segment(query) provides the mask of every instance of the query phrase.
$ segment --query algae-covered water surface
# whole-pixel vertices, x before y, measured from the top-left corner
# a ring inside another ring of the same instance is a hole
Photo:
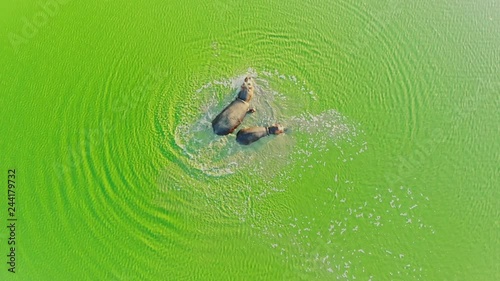
[[[68,0],[18,1],[7,0],[0,3],[0,178],[0,280],[493,280],[500,280],[500,113],[500,1],[465,1],[239,1],[72,1]],[[266,137],[250,145],[239,145],[234,134],[216,136],[210,122],[235,98],[246,76],[252,77],[256,87],[250,104],[257,112],[247,115],[238,129],[254,126],[284,125],[286,133]]]

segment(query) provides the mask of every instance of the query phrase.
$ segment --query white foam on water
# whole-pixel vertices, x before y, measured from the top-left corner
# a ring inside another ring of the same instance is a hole
[[[340,141],[354,145],[356,138],[360,132],[346,117],[333,109],[315,114],[303,111],[301,102],[293,101],[294,97],[305,96],[316,98],[316,94],[305,86],[306,83],[300,81],[293,75],[282,74],[277,71],[263,71],[259,74],[254,69],[249,69],[247,74],[227,79],[220,79],[208,82],[198,88],[193,94],[192,101],[201,103],[200,114],[193,120],[192,116],[185,116],[180,125],[176,127],[175,138],[176,144],[181,148],[189,165],[210,176],[221,176],[228,175],[244,170],[251,173],[262,175],[272,170],[276,171],[289,164],[310,157],[315,153],[327,151],[332,147],[337,147],[343,153]],[[287,132],[282,135],[265,138],[249,146],[242,146],[236,143],[234,134],[220,137],[214,134],[211,127],[211,122],[219,112],[234,99],[246,76],[251,75],[256,82],[255,93],[250,105],[258,111],[248,115],[238,129],[253,126],[267,126],[279,123],[287,128]],[[292,94],[282,93],[272,87],[278,82],[283,84],[285,88],[291,88],[297,91]],[[221,102],[217,98],[223,91],[224,97]],[[364,151],[366,147],[366,143],[357,150]],[[326,161],[317,164],[326,165]],[[315,168],[311,163],[308,168]]]
[[[266,145],[270,138],[262,140],[250,146],[241,146],[235,140],[235,135],[221,136],[215,135],[212,130],[211,122],[220,111],[235,98],[238,90],[246,76],[240,76],[235,78],[226,80],[209,82],[199,88],[196,92],[202,105],[200,109],[201,115],[195,120],[187,120],[176,128],[175,137],[176,144],[182,149],[190,165],[210,176],[220,176],[232,174],[241,169],[246,169],[257,173],[261,172],[266,166],[264,162],[267,155],[273,154],[274,159],[285,158],[286,147],[290,147],[289,143],[276,148],[276,145],[287,140],[277,136],[274,144]],[[258,113],[250,114],[245,118],[244,122],[238,129],[255,125],[266,126],[276,123],[276,118],[279,114],[274,106],[276,92],[271,92],[262,97],[259,93],[259,85],[250,106],[257,108]],[[228,93],[222,103],[218,102],[214,91],[216,86]],[[275,152],[269,151],[275,147]],[[256,162],[260,165],[251,164]],[[253,116],[258,114],[258,118]]]
[[[315,278],[324,277],[330,274],[334,278],[342,280],[349,280],[356,279],[356,274],[365,271],[370,264],[364,265],[362,261],[379,260],[381,255],[392,262],[391,275],[403,278],[422,279],[425,272],[421,265],[410,263],[414,253],[404,251],[405,247],[382,240],[375,244],[369,241],[364,245],[359,245],[352,249],[345,245],[347,240],[360,240],[358,235],[367,236],[376,228],[395,227],[402,230],[406,229],[416,239],[420,239],[420,234],[434,234],[433,226],[424,224],[420,210],[429,199],[421,193],[417,196],[412,188],[406,187],[381,189],[375,188],[375,194],[368,201],[355,203],[343,196],[339,196],[337,192],[350,193],[354,196],[357,191],[357,185],[351,180],[339,181],[337,175],[324,189],[325,193],[318,199],[317,216],[295,215],[281,221],[275,221],[261,227],[255,226],[260,238],[267,243],[280,245],[280,249],[276,249],[284,262],[300,265],[299,271]],[[385,213],[394,209],[399,211],[394,215],[390,216]],[[418,222],[418,225],[408,223],[408,219]],[[332,216],[329,222],[324,221],[328,216]],[[374,274],[372,278],[381,278]],[[402,216],[398,219],[397,213]],[[397,206],[394,202],[400,202]]]

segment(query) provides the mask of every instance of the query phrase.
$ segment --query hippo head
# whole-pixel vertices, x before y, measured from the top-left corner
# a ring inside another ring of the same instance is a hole
[[[269,134],[272,134],[277,135],[281,134],[285,132],[285,128],[282,126],[278,124],[275,124],[269,127]]]
[[[248,75],[245,79],[243,84],[242,84],[240,92],[238,94],[238,98],[244,101],[248,102],[252,99],[254,91],[254,87],[253,78],[249,76]]]

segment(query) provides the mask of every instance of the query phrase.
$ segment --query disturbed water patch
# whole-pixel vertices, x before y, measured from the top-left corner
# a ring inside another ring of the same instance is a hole
[[[222,109],[233,100],[246,75],[231,78],[212,81],[201,86],[192,93],[191,101],[200,104],[199,113],[196,117],[185,115],[175,130],[175,143],[182,151],[189,166],[199,170],[210,176],[222,176],[232,174],[243,169],[252,174],[264,175],[303,158],[308,157],[314,153],[326,151],[332,147],[342,149],[338,142],[342,141],[359,144],[356,138],[360,132],[357,127],[338,111],[331,109],[315,114],[304,111],[304,100],[317,100],[317,95],[294,76],[281,74],[277,71],[262,71],[260,74],[250,69],[250,74],[256,81],[256,92],[251,102],[252,107],[256,108],[257,112],[248,115],[238,129],[253,126],[269,126],[275,124],[280,124],[286,127],[288,131],[283,135],[267,137],[249,146],[242,146],[236,143],[234,134],[220,137],[215,135],[212,130],[211,122]],[[276,85],[281,88],[286,89],[286,93],[275,89]]]
[[[322,279],[353,280],[360,276],[370,275],[370,280],[376,280],[384,276],[391,276],[398,279],[421,279],[425,274],[426,269],[422,264],[415,262],[414,245],[419,245],[426,242],[429,236],[435,233],[434,227],[425,221],[423,213],[429,206],[429,197],[409,187],[401,186],[397,188],[376,189],[374,197],[356,198],[362,193],[359,185],[354,182],[335,175],[334,179],[319,192],[312,209],[314,214],[303,214],[299,212],[280,220],[273,220],[263,224],[252,224],[259,238],[277,253],[284,263],[293,264],[297,274],[305,279],[316,278]],[[384,238],[384,232],[398,231],[409,243],[398,244]],[[386,273],[373,266],[381,261],[387,262]]]

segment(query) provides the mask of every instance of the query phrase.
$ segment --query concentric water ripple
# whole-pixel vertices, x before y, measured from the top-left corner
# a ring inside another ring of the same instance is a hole
[[[16,191],[18,272],[14,277],[20,280],[355,280],[500,279],[495,250],[498,246],[498,152],[499,30],[498,1],[475,3],[385,0],[375,1],[267,1],[245,2],[216,0],[185,3],[181,1],[72,3],[23,3],[4,6],[1,77],[3,167],[19,171]],[[284,135],[267,137],[250,146],[238,146],[233,135],[218,137],[211,130],[210,121],[234,98],[244,76],[250,73],[258,85],[253,104],[258,111],[247,117],[241,127],[279,123],[289,128]],[[1,281],[13,277],[6,271],[0,273]]]
[[[151,149],[144,151],[144,141],[144,135],[150,133],[150,121],[147,114],[151,93],[159,91],[165,78],[163,69],[152,69],[148,73],[133,68],[127,76],[119,72],[121,62],[116,62],[107,74],[102,75],[105,79],[96,84],[86,83],[83,77],[81,88],[88,88],[89,95],[98,95],[103,97],[99,103],[72,101],[60,115],[64,127],[68,128],[61,145],[64,152],[60,161],[54,164],[59,174],[58,181],[67,187],[54,190],[54,203],[41,205],[51,206],[59,215],[59,228],[71,234],[65,242],[72,247],[84,242],[96,248],[79,248],[77,253],[90,276],[100,276],[99,279],[116,280],[125,280],[124,272],[133,267],[141,268],[140,273],[149,272],[154,275],[159,269],[158,265],[148,262],[151,258],[160,256],[166,244],[183,249],[191,232],[182,228],[182,218],[179,214],[170,212],[157,204],[158,193],[158,182],[150,181],[151,175],[157,173],[159,166],[146,160],[152,153]],[[94,263],[100,260],[110,252],[120,256],[133,258],[135,264],[122,267],[122,270],[108,270],[96,267]],[[128,243],[140,245],[144,255],[138,256],[131,256],[130,248],[122,246]],[[94,111],[98,112],[94,119],[90,118],[87,113]],[[117,92],[122,93],[120,98],[109,98]],[[130,162],[123,162],[123,158],[130,159]],[[67,212],[77,208],[79,212]],[[69,254],[74,249],[68,248]]]

